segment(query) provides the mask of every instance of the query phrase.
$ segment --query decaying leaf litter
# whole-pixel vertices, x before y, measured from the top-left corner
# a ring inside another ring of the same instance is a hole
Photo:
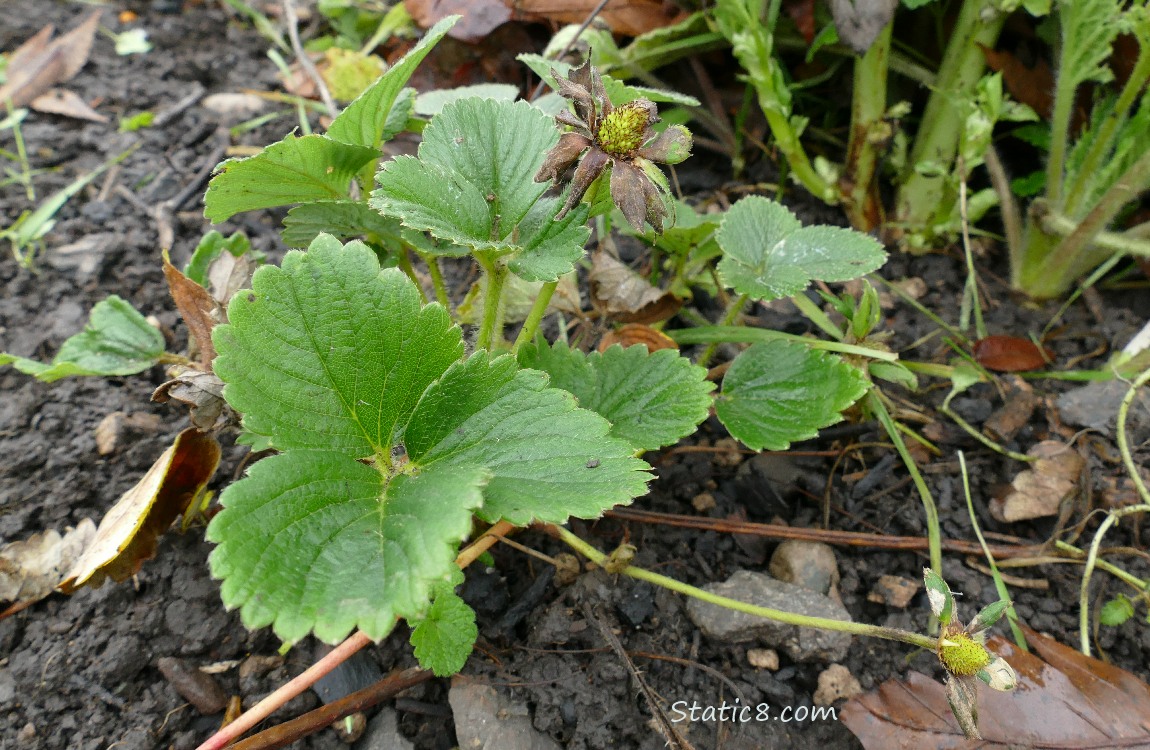
[[[204,616],[198,628],[194,625],[185,628],[179,607],[170,606],[172,602],[181,602],[189,597],[167,597],[169,601],[160,595],[167,586],[178,585],[174,582],[190,580],[186,577],[193,574],[200,576],[197,580],[207,583],[202,570],[202,548],[197,562],[195,540],[184,537],[174,537],[161,542],[161,557],[144,569],[143,576],[144,590],[135,592],[124,590],[114,592],[108,585],[102,589],[105,593],[98,596],[95,603],[89,595],[86,600],[78,597],[71,600],[50,600],[42,606],[46,607],[39,622],[47,624],[57,618],[61,608],[67,608],[73,612],[90,612],[92,604],[104,601],[109,597],[122,603],[120,617],[123,618],[123,611],[136,614],[128,616],[128,623],[133,619],[139,619],[141,624],[150,618],[154,621],[162,619],[162,622],[153,622],[153,627],[157,627],[161,642],[166,638],[169,643],[175,644],[170,653],[193,657],[192,661],[216,661],[219,655],[211,653],[215,650],[229,651],[235,657],[251,651],[266,655],[274,653],[275,643],[265,637],[261,646],[259,636],[246,636],[236,629],[232,620],[234,646],[225,645],[222,649],[214,645],[216,635],[205,639],[204,632],[213,629],[219,632],[225,632],[228,628],[223,624],[230,620],[215,611],[219,605],[214,592],[204,592],[203,600],[195,606]],[[155,735],[149,734],[159,723],[149,723],[152,719],[167,712],[163,708],[162,699],[170,698],[172,702],[168,705],[173,708],[177,705],[174,694],[163,692],[163,686],[156,687],[156,671],[151,661],[144,662],[137,657],[127,658],[125,648],[122,641],[114,642],[115,638],[110,638],[102,645],[97,637],[91,656],[92,662],[102,662],[99,666],[92,665],[86,672],[82,667],[79,671],[80,676],[78,680],[71,680],[69,676],[53,672],[49,678],[62,688],[56,696],[44,696],[43,682],[39,689],[33,689],[29,694],[33,702],[38,700],[42,702],[49,697],[55,699],[60,708],[56,709],[56,713],[63,714],[66,710],[63,706],[68,704],[57,700],[63,695],[72,695],[72,705],[78,707],[95,701],[109,709],[109,713],[117,710],[121,718],[126,712],[128,716],[137,715],[141,723],[137,726],[124,725],[122,729],[109,730],[109,737],[117,733],[128,737],[129,741],[142,742],[151,741]],[[106,388],[98,388],[96,383],[72,384],[62,384],[54,387],[63,391],[53,392],[43,386],[26,384],[23,380],[16,381],[12,374],[4,374],[5,388],[9,385],[21,393],[28,393],[32,400],[28,402],[32,407],[26,406],[18,410],[6,404],[4,408],[18,419],[18,424],[25,424],[36,418],[30,410],[40,411],[45,403],[49,406],[56,403],[55,416],[50,407],[47,417],[41,417],[36,423],[49,430],[54,423],[57,430],[75,429],[74,435],[91,445],[91,434],[94,422],[107,413],[109,392]],[[735,467],[712,466],[709,456],[704,461],[687,460],[688,455],[698,458],[700,454],[671,454],[661,462],[660,471],[665,472],[664,481],[669,482],[677,479],[674,491],[655,498],[652,503],[669,510],[674,509],[680,512],[691,512],[687,506],[688,502],[703,492],[718,495],[719,505],[717,509],[720,513],[732,510],[737,504],[736,500],[749,493],[745,475],[740,487],[738,473]],[[155,249],[151,243],[151,228],[145,220],[139,220],[136,225],[136,246],[140,252],[136,270],[122,271],[109,274],[107,268],[107,259],[103,260],[104,268],[95,278],[96,283],[104,286],[107,291],[116,291],[137,296],[136,303],[141,309],[161,316],[161,322],[167,316],[168,327],[178,329],[175,316],[171,314],[171,304],[160,292],[153,295],[150,308],[146,301],[148,297],[139,297],[144,291],[140,279],[147,278],[150,285],[161,291],[164,287],[155,271]],[[813,687],[818,670],[812,668],[797,666],[785,679],[781,677],[768,680],[765,676],[747,668],[744,664],[739,647],[716,647],[703,641],[700,645],[700,653],[705,654],[711,653],[716,660],[714,664],[721,665],[740,682],[762,692],[767,690],[764,684],[777,693],[786,695],[785,687],[791,686],[791,694],[799,700],[813,692]],[[691,557],[702,558],[702,563],[698,559],[692,560],[690,564],[700,566],[698,571],[682,571],[681,575],[703,582],[725,578],[721,571],[729,571],[751,563],[760,552],[748,552],[740,546],[734,548],[729,541],[721,538],[699,541],[696,534],[678,536],[678,544],[685,545],[683,549],[688,550],[687,560]],[[10,302],[11,298],[5,300],[5,315],[17,315],[16,309],[26,310],[28,305],[38,315],[43,316],[42,302],[51,289],[57,288],[60,300],[68,299],[62,293],[68,285],[70,269],[54,268],[50,265],[44,271],[51,278],[55,276],[58,280],[53,288],[52,283],[41,280],[17,280],[14,268],[8,268],[5,272],[5,281],[10,285],[17,285],[23,292],[21,299],[25,303],[18,308]],[[123,454],[110,460],[114,463],[118,457],[125,463],[107,466],[109,475],[118,478],[123,490],[135,482],[163,447],[164,443],[147,440],[127,448]],[[889,271],[897,278],[900,270],[905,276],[915,276],[926,279],[929,284],[935,285],[933,294],[938,302],[947,297],[947,283],[953,284],[953,278],[960,278],[954,266],[944,259],[934,258],[921,261],[914,264],[903,263],[913,268],[893,269]],[[845,599],[848,605],[860,606],[861,599],[869,588],[869,584],[873,577],[873,573],[877,573],[875,562],[876,555],[871,554],[861,558],[848,557],[839,565],[845,569],[851,567],[846,560],[858,563],[859,568],[846,571]],[[94,508],[93,516],[100,514],[109,507],[116,494],[107,495],[103,487],[94,487],[88,479],[80,479],[82,472],[77,468],[72,468],[70,475],[67,471],[48,486],[55,484],[56,493],[47,493],[50,496],[73,496],[76,491],[75,483],[79,481],[81,490],[87,484],[90,501]],[[544,690],[537,691],[533,699],[538,700],[543,696],[545,705],[551,705],[556,712],[550,726],[555,733],[562,737],[565,732],[572,731],[567,726],[562,708],[564,699],[563,684],[558,682]],[[642,554],[648,556],[647,563],[651,564],[674,558],[675,547],[660,551],[656,546],[660,538],[671,537],[660,527],[658,532],[652,533],[653,529],[645,530],[637,530],[632,525],[631,534],[640,534],[644,537],[638,542]],[[4,727],[5,732],[11,731],[13,736],[30,737],[39,742],[52,743],[55,737],[49,729],[52,719],[46,719],[38,723],[32,720],[33,732],[26,732],[28,721],[21,721],[26,714],[20,712],[20,718],[9,718],[11,726]],[[811,520],[810,511],[800,507],[796,513],[793,507],[768,499],[755,509],[753,515],[769,521],[772,514],[779,513],[790,515],[790,520],[796,525],[804,525]],[[79,306],[71,316],[72,327],[60,325],[46,351],[50,353],[55,350],[51,343],[59,344],[66,336],[80,329],[83,319],[83,312],[94,302],[101,298],[103,294],[93,294],[86,305]],[[31,642],[34,648],[37,639],[51,634],[51,629],[30,633],[29,625],[25,624],[13,632],[10,625],[4,625],[4,637],[12,641]],[[27,333],[22,340],[18,332],[16,339],[4,338],[4,351],[16,351],[22,355],[29,356],[43,353],[35,351],[39,345],[38,341],[29,346]],[[70,409],[64,410],[69,401],[76,398],[82,401],[87,398],[93,407],[89,416],[73,424],[63,415],[70,414]],[[880,506],[880,511],[873,511],[875,520],[896,517],[901,507],[910,505],[905,497],[890,499],[889,494],[887,503]],[[882,565],[882,573],[901,572],[911,579],[917,577],[914,570],[916,561],[910,560],[902,561],[893,558],[888,565]],[[52,515],[60,521],[74,521],[79,517],[74,514],[72,504],[54,506],[46,512],[41,520],[51,520]],[[92,231],[84,229],[85,223],[93,223],[93,218],[84,214],[79,214],[72,219],[72,226],[66,225],[60,229],[66,239],[72,237],[83,231]],[[985,580],[975,575],[966,576],[959,571],[959,584],[955,585],[956,590],[963,590],[969,597],[980,588],[980,580],[985,587]],[[960,512],[955,517],[944,522],[944,533],[960,538],[969,538],[969,531],[964,528]],[[604,549],[614,547],[615,535],[622,533],[622,529],[617,527],[613,529],[608,521],[592,532],[602,535]],[[19,658],[14,650],[9,663],[9,675],[14,670],[23,675],[30,675],[27,649],[20,652],[25,655]],[[42,319],[21,311],[20,317],[12,317],[13,323],[22,320],[30,322],[22,326],[12,325],[5,319],[5,337],[13,330],[34,330],[34,321]],[[522,596],[530,593],[524,578],[512,579],[502,585],[510,589],[509,595],[523,601]],[[681,680],[681,667],[677,667],[673,670],[654,666],[648,671],[659,674],[668,681],[672,693],[677,680]],[[1032,607],[1037,620],[1047,620],[1048,630],[1057,625],[1059,617],[1051,618],[1052,613],[1045,613],[1041,606],[1042,598],[1035,598]],[[175,550],[177,554],[187,554],[188,564],[181,568],[175,567],[172,560],[165,560],[163,548],[164,544]],[[89,448],[86,455],[69,456],[61,465],[65,467],[79,467],[92,460],[95,452]],[[876,670],[871,683],[885,675],[896,673],[899,669],[897,655],[891,655],[891,661],[883,666],[884,671]],[[796,483],[789,483],[781,488],[783,494],[792,494],[800,487],[808,490],[821,488],[821,482],[814,481],[807,485],[800,481]],[[801,730],[792,732],[792,739],[803,741],[814,741],[818,733],[817,729],[803,726]],[[33,475],[47,476],[44,472],[52,465],[51,461],[37,466],[34,459],[30,464],[25,458],[22,471],[27,472],[30,467]],[[25,530],[30,533],[43,528],[49,528],[50,524],[29,523],[30,519],[25,514],[24,521],[17,515],[17,523],[24,524],[16,531]],[[853,672],[861,677],[867,688],[868,669],[873,669],[878,665],[872,664],[865,665],[859,662],[850,664]],[[146,717],[133,703],[124,701],[126,696],[135,699],[140,703],[150,703],[157,708],[153,716]],[[136,282],[134,289],[131,284],[127,289],[106,286],[116,279],[104,279],[108,276],[119,276]],[[142,400],[138,398],[121,396],[120,400],[123,407],[129,410],[139,409]],[[194,244],[200,233],[200,224],[194,220],[189,222],[188,242]],[[967,418],[973,418],[969,411],[984,407],[976,403],[972,404],[968,398],[966,403],[956,404],[956,409],[961,409]],[[571,666],[571,673],[580,673],[586,666],[568,658],[561,658],[560,666]],[[263,236],[253,231],[253,236],[270,250],[276,246],[265,229]],[[500,553],[496,560],[502,562],[500,569],[514,567],[518,564],[513,557]],[[652,651],[656,652],[668,650],[666,641],[660,642],[657,633],[652,637]],[[164,427],[172,426],[174,432],[180,425],[173,425],[173,414],[169,411],[160,411],[164,419]],[[126,675],[140,679],[138,684],[142,686],[135,692],[123,681]],[[823,472],[825,481],[826,468],[820,462],[806,468],[807,474]],[[673,607],[668,608],[666,602],[655,602],[656,611],[670,615],[675,611]],[[555,637],[559,631],[554,631],[538,634],[539,645],[547,645],[548,641],[544,636]],[[508,648],[514,654],[516,639],[504,636],[503,648]],[[133,207],[126,199],[119,202],[118,210],[130,214]],[[866,619],[873,620],[879,619],[885,611],[879,610],[879,617],[874,617],[875,611],[860,607],[859,611],[869,615]],[[164,612],[160,619],[144,611],[147,607],[142,606],[146,601],[151,608]],[[1067,586],[1067,590],[1074,590],[1074,576],[1068,575],[1060,583]],[[156,576],[152,581],[155,591],[148,591],[148,575],[153,565],[158,566],[152,574]],[[249,683],[253,680],[252,674],[257,673],[260,666],[252,662],[247,672]],[[906,524],[904,528],[914,531],[914,519],[899,518],[899,522]],[[156,371],[151,376],[152,386],[159,385],[163,379]],[[1064,343],[1060,345],[1065,351],[1059,352],[1062,356],[1073,356],[1075,352],[1067,349],[1068,344]],[[643,731],[636,731],[632,735],[635,739],[637,747],[642,740]],[[230,459],[233,465],[241,452],[232,448]],[[698,690],[709,693],[717,690],[709,685],[705,686],[700,685]],[[282,682],[282,675],[267,680],[265,684],[269,687],[278,680]],[[622,690],[615,694],[617,703],[621,703],[626,692]],[[626,731],[622,728],[628,723],[621,716],[617,731]],[[21,616],[26,618],[41,614],[34,609]],[[680,634],[688,643],[692,640],[688,631]],[[648,617],[640,621],[650,628],[653,621]],[[590,728],[586,727],[584,722],[583,731],[585,735],[594,735]],[[34,686],[34,683],[27,682],[21,679],[20,686]],[[6,513],[6,526],[12,523],[12,516]],[[65,721],[61,731],[73,731]],[[82,655],[68,655],[68,659],[83,659]],[[1002,322],[1002,330],[1012,330],[1011,326]],[[249,59],[254,62],[260,56],[254,52]],[[127,252],[119,251],[122,258],[131,257]],[[88,682],[83,681],[87,675],[94,675],[100,679],[88,678]],[[10,436],[6,439],[12,444],[20,445]],[[82,732],[86,731],[72,722],[71,726]],[[282,671],[282,667],[272,667],[271,672]],[[1024,594],[1020,594],[1019,598],[1025,605],[1026,599]],[[31,496],[21,491],[21,500]],[[598,665],[609,673],[605,662]],[[708,481],[715,483],[717,487],[711,488],[707,485]],[[1069,635],[1064,641],[1069,642],[1073,641],[1073,636]],[[1123,627],[1129,629],[1138,623],[1131,623]],[[185,171],[183,175],[188,178],[195,177]],[[66,482],[66,477],[72,479],[72,487]],[[194,23],[194,20],[180,20],[184,23]],[[621,596],[609,592],[606,597]],[[224,679],[236,679],[236,675],[230,675]],[[410,730],[411,715],[406,718]],[[1073,627],[1068,627],[1067,634],[1073,633]],[[12,340],[17,340],[17,347],[10,344]],[[130,387],[130,379],[125,379],[124,383]],[[159,653],[152,653],[148,657],[158,657]],[[5,527],[5,539],[18,537],[9,537]],[[44,655],[39,662],[40,667],[44,666],[43,661]],[[68,27],[67,23],[60,23],[61,28]],[[304,659],[299,662],[300,666],[309,660]],[[612,705],[610,701],[606,705],[609,711]],[[641,639],[642,633],[632,635]],[[188,245],[185,250],[190,252],[192,246]],[[29,19],[38,23],[43,19]],[[552,649],[557,641],[550,641]],[[57,524],[61,529],[68,524]],[[397,648],[398,653],[403,653],[403,648]],[[32,652],[43,654],[43,649]],[[905,311],[900,311],[896,314],[906,315]],[[294,656],[289,654],[289,664]],[[618,606],[626,600],[625,595]],[[77,232],[71,236],[66,232]],[[588,646],[592,646],[592,641],[588,640]],[[188,611],[188,605],[181,608]],[[193,148],[203,144],[193,144]],[[536,676],[541,676],[542,672],[537,672]],[[22,701],[21,705],[31,705]],[[177,736],[169,733],[169,738]],[[1136,656],[1133,665],[1137,666]],[[709,567],[711,575],[706,574]],[[110,673],[111,681],[106,679]],[[711,439],[717,439],[720,433]],[[48,456],[54,455],[48,450]],[[882,513],[891,513],[884,517]],[[888,612],[897,614],[897,610]],[[86,617],[77,617],[78,621]],[[318,738],[315,742],[324,742]],[[822,739],[822,744],[826,744],[826,740]],[[588,743],[595,740],[583,740]],[[538,545],[545,545],[541,540]],[[244,648],[237,648],[241,643]],[[633,645],[629,650],[636,650]],[[548,679],[555,679],[553,674]],[[48,297],[51,302],[56,299]],[[23,349],[18,345],[24,343]],[[84,471],[91,470],[85,466]],[[548,698],[554,702],[547,703]],[[418,712],[414,716],[422,716]],[[186,722],[181,726],[189,726]],[[46,748],[53,744],[45,744]],[[638,598],[643,596],[640,591]],[[879,498],[880,504],[884,498]],[[595,648],[601,644],[595,643]],[[117,706],[117,700],[122,704]],[[22,453],[27,449],[26,444]],[[92,617],[92,613],[85,616]],[[144,727],[144,731],[137,731]],[[495,584],[498,591],[499,585]]]

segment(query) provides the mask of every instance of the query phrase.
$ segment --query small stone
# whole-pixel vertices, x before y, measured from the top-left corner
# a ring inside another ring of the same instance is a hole
[[[780,663],[778,652],[773,649],[752,648],[748,650],[747,655],[748,662],[756,669],[762,669],[770,671],[778,671]]]
[[[355,750],[414,750],[414,745],[402,735],[398,727],[398,717],[396,711],[389,707],[385,707],[373,718],[368,722],[366,731],[355,746]]]
[[[705,512],[716,507],[716,501],[713,495],[708,492],[704,492],[695,496],[692,500],[692,505],[697,512]]]
[[[732,438],[722,438],[715,441],[714,446],[716,448],[715,459],[715,463],[720,466],[731,467],[735,467],[743,462],[743,454],[738,442]]]
[[[99,455],[104,456],[109,455],[115,451],[122,431],[125,414],[119,411],[110,413],[103,418],[95,430],[95,438]]]
[[[485,748],[498,748],[502,750],[560,750],[560,746],[548,737],[537,731],[534,727],[526,705],[510,701],[490,686],[472,678],[459,675],[452,679],[448,699],[453,712],[459,750],[481,750]]]
[[[581,573],[581,568],[578,558],[573,554],[564,552],[553,556],[556,564],[554,583],[558,586],[565,587],[571,585],[578,578]]]
[[[872,602],[879,603],[898,608],[906,608],[922,585],[919,581],[899,576],[884,574],[869,593],[867,599]]]
[[[17,735],[17,741],[20,743],[31,743],[36,737],[36,730],[35,725],[31,722],[27,722],[20,730]]]
[[[171,684],[178,694],[190,703],[203,715],[212,715],[223,711],[228,702],[228,697],[215,678],[201,671],[182,660],[171,657],[162,657],[157,662],[157,666],[167,681]]]
[[[813,697],[814,704],[818,706],[828,706],[840,699],[850,699],[863,693],[862,688],[859,682],[844,665],[836,663],[831,665],[818,676],[818,686]]]
[[[828,544],[798,540],[788,540],[781,543],[772,555],[769,565],[769,573],[779,580],[798,585],[821,594],[826,594],[838,600],[838,586],[840,576],[834,551]]]
[[[729,643],[756,641],[762,645],[781,650],[797,662],[836,661],[844,658],[852,641],[851,634],[836,631],[798,627],[693,599],[687,601],[688,616],[706,637]],[[726,582],[708,584],[704,588],[708,592],[758,606],[813,616],[850,622],[851,616],[842,605],[825,596],[796,585],[778,580],[762,573],[743,570],[735,572]]]
[[[223,92],[206,96],[201,102],[201,106],[226,118],[242,119],[254,116],[266,108],[267,102],[262,98],[253,94]]]

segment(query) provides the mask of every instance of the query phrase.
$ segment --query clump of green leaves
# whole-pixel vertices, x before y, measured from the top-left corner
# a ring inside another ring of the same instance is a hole
[[[215,328],[216,372],[226,383],[225,397],[243,416],[244,427],[280,453],[254,465],[248,475],[225,490],[207,536],[219,545],[210,561],[228,607],[240,607],[245,624],[253,628],[271,624],[280,637],[291,643],[310,633],[335,642],[357,627],[376,640],[389,633],[398,617],[418,621],[433,613],[433,595],[449,597],[458,544],[470,533],[473,515],[488,521],[563,522],[570,516],[591,518],[646,491],[647,467],[624,441],[609,436],[610,423],[577,405],[571,394],[549,387],[542,373],[519,368],[513,357],[480,351],[464,358],[462,333],[439,304],[423,305],[414,284],[396,269],[382,270],[369,247],[320,235],[306,252],[290,252],[281,268],[265,267],[255,273],[252,292],[236,294],[228,308],[230,324]],[[447,628],[456,617],[435,620]]]

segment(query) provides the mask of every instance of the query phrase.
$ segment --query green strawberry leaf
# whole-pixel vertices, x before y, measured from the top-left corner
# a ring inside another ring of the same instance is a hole
[[[228,309],[229,324],[212,329],[217,355],[214,372],[226,382],[225,399],[243,416],[243,426],[253,433],[270,436],[276,449],[305,448],[346,451],[356,458],[378,455],[386,459],[423,391],[464,353],[461,333],[440,305],[421,306],[417,289],[398,269],[380,270],[376,255],[359,241],[345,247],[332,237],[321,234],[307,252],[289,251],[280,268],[266,265],[255,272],[252,291],[234,295]],[[416,346],[420,356],[405,356]]]
[[[250,241],[242,231],[236,232],[225,238],[221,233],[212,229],[203,236],[183,270],[184,275],[196,283],[206,288],[209,286],[208,273],[212,263],[226,250],[234,257],[238,258],[251,251]]]
[[[786,450],[791,442],[815,437],[819,429],[842,420],[841,412],[863,396],[870,385],[864,375],[835,356],[811,349],[801,344],[781,341],[753,344],[736,358],[723,378],[722,391],[715,403],[716,414],[733,436],[754,450]]]
[[[1100,609],[1099,620],[1102,624],[1109,626],[1121,626],[1135,614],[1133,602],[1124,595],[1118,594],[1115,598],[1106,602]]]
[[[882,265],[886,257],[881,245],[871,237],[849,229],[825,226],[802,227],[797,217],[782,205],[759,196],[750,196],[740,200],[727,212],[717,233],[717,240],[724,253],[718,267],[722,280],[737,292],[759,300],[771,300],[795,295],[806,289],[813,280],[833,282],[850,280],[875,270]]]
[[[628,442],[638,451],[652,450],[670,444],[691,433],[706,418],[713,399],[711,395],[714,385],[706,380],[706,369],[693,364],[674,350],[666,349],[651,353],[643,346],[612,346],[602,353],[585,354],[562,343],[548,347],[543,340],[520,348],[519,359],[521,366],[542,370],[550,375],[552,385],[573,393],[583,408],[592,410],[611,421],[611,435]]]
[[[136,374],[156,364],[165,350],[164,336],[126,301],[115,295],[111,295],[93,307],[84,331],[67,338],[50,364],[0,352],[0,366],[11,364],[19,371],[45,382],[52,382],[64,377],[84,375],[115,376]]]
[[[402,474],[387,482],[379,471],[340,452],[293,450],[256,462],[246,477],[228,487],[219,498],[224,509],[212,519],[207,538],[219,545],[210,555],[212,576],[222,579],[221,595],[229,608],[240,607],[244,624],[251,630],[271,624],[279,637],[290,644],[312,632],[324,642],[339,642],[357,626],[374,639],[382,638],[393,629],[396,617],[423,617],[434,585],[451,574],[458,544],[471,530],[471,512],[482,502],[481,489],[486,477],[480,467]]]
[[[532,370],[520,370],[511,356],[494,357],[482,350],[463,362],[456,363],[425,393],[405,432],[404,442],[411,461],[418,465],[485,466],[493,475],[484,492],[484,506],[478,513],[487,521],[505,519],[518,526],[535,521],[562,523],[569,517],[597,518],[607,509],[644,493],[648,466],[631,455],[633,451],[628,443],[608,436],[611,424],[594,412],[578,408],[572,395],[548,386],[545,374]]]
[[[347,198],[351,180],[360,169],[378,156],[378,151],[372,148],[341,143],[321,135],[314,134],[301,137],[290,135],[264,149],[259,155],[240,159],[230,159],[222,163],[209,185],[205,198],[205,217],[214,223],[219,223],[238,213],[257,209],[315,201]]]
[[[436,675],[441,677],[455,674],[462,670],[478,636],[475,613],[451,588],[441,584],[425,617],[413,625],[410,640],[416,657],[423,668],[432,670]]]
[[[590,231],[587,225],[588,206],[582,203],[573,209],[562,219],[555,221],[554,217],[562,206],[559,198],[543,198],[538,201],[519,225],[521,250],[510,259],[508,264],[511,271],[526,281],[553,281],[574,270],[574,264],[583,257]]]
[[[377,153],[386,133],[387,121],[398,98],[417,67],[431,50],[462,16],[454,15],[445,17],[432,27],[416,45],[338,115],[327,130],[327,137],[342,143],[370,148]]]
[[[342,245],[330,235],[319,235],[306,252],[290,251],[281,266],[257,270],[250,290],[236,293],[229,306],[229,323],[214,328],[215,371],[225,382],[224,396],[241,415],[250,441],[261,441],[283,452],[261,462],[224,492],[207,536],[219,545],[211,555],[212,574],[224,580],[221,590],[227,607],[238,608],[250,628],[269,624],[289,643],[310,633],[334,642],[357,626],[376,640],[387,634],[397,618],[427,618],[435,588],[459,572],[452,561],[476,511],[489,520],[564,522],[571,515],[593,518],[645,491],[648,465],[631,457],[630,445],[607,437],[609,423],[592,412],[577,408],[570,394],[547,386],[543,373],[519,369],[512,357],[480,352],[462,361],[462,334],[438,304],[422,305],[414,284],[397,269],[381,270],[376,254],[359,241]],[[465,632],[452,637],[469,642]]]
[[[299,248],[307,247],[320,233],[328,233],[342,240],[374,235],[388,246],[400,244],[402,229],[397,219],[384,216],[361,201],[345,200],[306,202],[291,209],[283,220],[282,240],[290,247]]]
[[[379,188],[372,193],[371,205],[386,214],[398,217],[406,227],[433,233],[437,238],[478,250],[514,251],[520,247],[511,239],[516,228],[547,189],[547,185],[533,180],[548,150],[559,140],[552,119],[527,103],[470,98],[448,103],[425,129],[417,157],[402,156],[384,164],[376,176]]]

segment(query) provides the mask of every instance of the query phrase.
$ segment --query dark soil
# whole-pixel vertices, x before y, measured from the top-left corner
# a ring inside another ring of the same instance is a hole
[[[173,332],[172,352],[187,341],[161,274],[156,222],[144,210],[193,187],[192,198],[174,218],[173,260],[182,264],[208,225],[201,217],[196,174],[216,160],[228,137],[213,114],[196,104],[174,113],[162,127],[118,135],[115,120],[147,109],[162,116],[188,94],[278,88],[265,41],[251,29],[232,24],[214,4],[164,16],[148,4],[115,2],[104,20],[129,7],[140,13],[156,49],[143,57],[117,57],[108,38],[99,35],[90,62],[68,86],[113,119],[106,126],[33,113],[23,125],[33,167],[52,170],[34,180],[40,199],[133,145],[139,149],[61,211],[34,276],[0,252],[0,350],[48,360],[102,298],[116,293]],[[205,561],[211,548],[198,529],[164,536],[158,554],[133,581],[52,597],[0,622],[0,747],[15,750],[192,748],[221,722],[186,705],[155,666],[161,657],[181,657],[196,665],[275,655],[280,644],[269,631],[248,632],[222,605]],[[552,569],[507,548],[497,548],[494,570],[470,570],[465,594],[480,613],[481,643],[463,672],[494,684],[531,709],[535,727],[569,748],[663,748],[623,666],[584,615],[585,604],[610,624],[654,691],[665,701],[762,702],[776,707],[810,705],[822,664],[783,663],[775,673],[749,667],[745,646],[720,645],[702,638],[686,616],[683,598],[638,582],[591,572],[565,588],[551,580]],[[7,368],[0,370],[0,543],[101,517],[187,423],[181,410],[149,403],[150,392],[166,378],[159,367],[133,378],[70,378],[48,386]],[[750,452],[668,450],[648,456],[659,477],[636,507],[654,511],[819,526],[822,497],[829,497],[831,528],[924,536],[922,507],[899,462],[881,462],[892,451],[881,447],[855,452],[836,466],[835,450],[850,442],[884,442],[876,424],[826,430],[823,436],[786,459],[788,480],[769,486],[759,469],[740,469]],[[573,528],[605,550],[627,539],[639,549],[637,562],[694,584],[724,580],[740,567],[763,571],[775,542],[607,519]],[[965,450],[979,509],[1020,467],[989,451],[944,420],[932,435],[943,454],[925,469],[949,539],[973,540],[955,455]],[[921,596],[905,611],[867,601],[867,594],[882,573],[918,578],[926,558],[918,553],[839,547],[842,599],[856,621],[922,630],[927,610]],[[858,743],[841,723],[831,721],[693,726],[689,735],[699,748],[846,748]],[[1072,308],[1052,345],[1059,363],[1128,337],[1150,313],[1147,300],[1103,295],[1098,319],[1080,304]],[[1013,587],[1021,618],[1066,643],[1077,643],[1079,568],[1054,565],[1011,572],[1050,583],[1049,591]],[[399,705],[402,731],[421,748],[451,748],[456,744],[443,680],[412,690]],[[959,260],[943,255],[914,259],[892,255],[887,278],[920,277],[928,289],[921,303],[953,323],[965,273]],[[912,668],[935,673],[931,657],[888,642],[855,640],[845,664],[867,690]],[[9,0],[1,4],[0,49],[10,50],[47,23],[68,29],[91,7],[55,1]],[[222,687],[249,705],[311,663],[320,647],[309,640],[293,649],[281,664],[240,679],[235,668],[217,675]],[[1098,644],[1116,664],[1147,678],[1150,629],[1136,617],[1122,627],[1101,629]],[[1018,307],[988,273],[991,332],[1021,334],[1042,329],[1055,310]],[[156,414],[161,426],[101,458],[92,432],[103,417],[114,411]],[[997,598],[991,580],[951,554],[945,573],[967,613]],[[228,229],[245,229],[256,247],[279,259],[277,218],[265,212],[239,216]],[[933,330],[934,324],[901,305],[885,321],[897,350]],[[1110,439],[1086,441],[1094,486],[1123,474]],[[414,663],[402,628],[368,654],[385,672]],[[987,385],[954,402],[957,412],[977,425],[1002,403]],[[1054,411],[1041,409],[1008,447],[1022,451],[1055,431]],[[1053,532],[1052,523],[1001,525],[980,509],[982,528],[1041,542]],[[35,204],[11,184],[0,193],[0,222],[6,225]],[[89,268],[69,262],[57,249],[96,235],[100,250]],[[226,440],[224,459],[212,487],[225,486],[248,450]],[[294,115],[241,138],[260,145],[282,137]],[[727,433],[712,419],[692,442],[697,449],[712,446]],[[565,550],[542,534],[527,532],[518,541],[553,555]],[[762,324],[793,330],[799,318],[759,309]],[[310,690],[276,716],[280,721],[319,704]],[[304,748],[342,747],[332,729],[296,744]],[[946,353],[935,339],[906,355],[943,361]],[[1130,523],[1107,536],[1107,545],[1137,545]],[[698,185],[717,185],[729,177],[715,171],[684,176]],[[867,468],[885,471],[866,492],[853,491]],[[1135,576],[1150,577],[1144,558],[1120,559]],[[946,393],[938,389],[908,398],[926,409]],[[690,501],[708,491],[716,506],[700,515]],[[1074,386],[1037,380],[1038,391],[1050,395]],[[1104,602],[1108,581],[1099,575],[1096,595]],[[803,218],[829,214],[815,206]],[[11,134],[0,145],[12,151]]]

